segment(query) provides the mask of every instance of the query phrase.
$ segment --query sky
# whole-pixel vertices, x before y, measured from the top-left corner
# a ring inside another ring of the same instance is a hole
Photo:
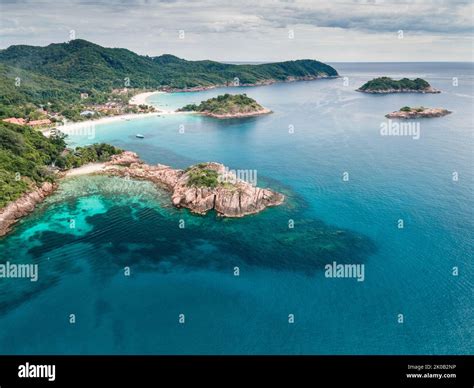
[[[196,1],[184,0],[58,0],[54,1],[34,0],[0,0],[0,50],[15,44],[41,45],[64,42],[74,38],[85,39],[107,47],[123,47],[140,54],[154,56],[166,53],[189,59],[209,59],[221,61],[265,62],[307,58],[330,62],[473,61],[474,1],[438,0],[385,1],[381,0],[338,1],[300,0],[229,0],[225,1],[207,0]]]

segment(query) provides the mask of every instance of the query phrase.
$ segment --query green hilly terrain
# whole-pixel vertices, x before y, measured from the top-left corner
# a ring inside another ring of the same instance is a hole
[[[255,65],[241,65],[225,64],[208,60],[198,61],[189,61],[170,55],[155,57],[137,55],[130,50],[119,48],[106,48],[84,40],[78,39],[65,43],[53,44],[43,47],[16,45],[0,51],[0,117],[17,116],[23,111],[34,109],[28,104],[39,105],[49,103],[53,110],[61,111],[65,104],[79,102],[81,93],[89,93],[88,102],[102,102],[113,89],[129,88],[136,89],[180,89],[232,84],[236,78],[241,85],[292,79],[337,76],[337,71],[329,65],[313,60],[301,60]]]
[[[239,65],[225,64],[212,61],[189,61],[170,55],[156,57],[142,56],[122,48],[105,48],[84,40],[74,40],[68,43],[52,44],[45,47],[18,45],[0,51],[0,118],[17,117],[33,120],[49,116],[53,124],[58,116],[73,120],[86,119],[79,113],[86,108],[109,102],[127,105],[131,95],[139,89],[157,89],[170,90],[231,84],[238,78],[240,85],[297,79],[312,79],[317,77],[338,76],[337,71],[330,66],[314,60],[303,60],[257,65]],[[121,151],[111,145],[99,144],[68,151],[64,137],[60,134],[47,138],[39,131],[30,127],[0,122],[0,208],[45,181],[51,181],[55,179],[57,169],[66,169],[79,166],[85,163],[104,160]],[[201,108],[224,112],[236,109],[252,109],[260,107],[255,101],[245,96],[234,96],[226,95],[203,103]],[[87,93],[86,99],[81,100],[81,93]]]

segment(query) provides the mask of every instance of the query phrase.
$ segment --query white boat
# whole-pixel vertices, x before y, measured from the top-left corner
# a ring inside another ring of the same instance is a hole
[[[142,139],[144,138],[144,135],[140,134],[136,134],[136,137]]]

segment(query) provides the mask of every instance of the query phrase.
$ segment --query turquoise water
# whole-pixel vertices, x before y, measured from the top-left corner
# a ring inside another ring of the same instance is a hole
[[[467,354],[474,352],[473,175],[473,119],[474,78],[472,64],[446,63],[422,63],[414,64],[333,64],[340,74],[349,78],[224,90],[228,92],[245,92],[275,113],[248,119],[222,121],[191,115],[160,116],[96,126],[94,140],[82,133],[70,134],[71,145],[105,141],[139,153],[144,161],[182,167],[201,161],[220,161],[232,168],[257,170],[259,186],[267,186],[287,194],[286,204],[243,219],[221,219],[212,214],[202,218],[171,207],[169,196],[149,183],[102,177],[79,177],[70,179],[32,215],[24,219],[7,238],[0,240],[1,262],[39,263],[39,280],[35,284],[26,279],[0,280],[0,352],[22,354]],[[420,139],[379,135],[385,114],[405,105],[443,107],[454,112],[446,117],[420,121]],[[444,92],[437,95],[366,95],[353,91],[366,81],[380,75],[424,78]],[[222,89],[203,92],[153,96],[149,101],[168,110],[217,95]],[[365,280],[325,278],[324,265],[331,262],[365,264]],[[76,324],[69,324],[70,314],[76,314]],[[178,323],[179,313],[185,315],[185,324]],[[397,228],[398,219],[404,220],[404,229]],[[294,314],[295,323],[288,323],[288,314]],[[124,267],[130,267],[130,276],[124,276]],[[234,267],[239,267],[241,276],[234,276]],[[398,323],[398,314],[404,314],[404,323]],[[453,276],[453,267],[458,267],[459,276]],[[458,85],[453,87],[453,77],[458,77]],[[350,180],[341,179],[346,171]],[[135,138],[140,132],[146,139]],[[453,182],[453,172],[460,178]]]

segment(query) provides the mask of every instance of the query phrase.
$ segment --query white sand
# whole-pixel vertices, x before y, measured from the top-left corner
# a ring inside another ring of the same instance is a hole
[[[100,118],[100,119],[77,122],[66,123],[65,125],[59,126],[58,125],[57,129],[62,132],[67,132],[71,130],[86,130],[86,129],[96,125],[104,124],[126,120],[130,120],[161,115],[166,113],[162,112],[151,112],[149,113],[138,113],[119,115],[107,117]]]
[[[91,163],[80,167],[71,169],[70,170],[66,172],[66,177],[68,177],[84,175],[95,173],[104,170],[105,166],[106,166],[105,163]]]
[[[191,114],[195,112],[179,112],[171,110],[160,110],[155,106],[155,112],[143,113],[135,113],[112,116],[104,117],[99,119],[82,121],[80,122],[67,122],[63,125],[55,127],[60,131],[67,134],[72,132],[82,134],[85,136],[91,136],[91,141],[94,137],[95,126],[105,124],[121,121],[126,121],[156,116],[183,114]],[[148,92],[139,94],[133,97],[129,102],[130,104],[135,105],[146,104],[146,99],[150,96],[156,94],[163,94],[167,92]],[[40,129],[44,136],[50,136],[50,128]]]
[[[132,97],[129,102],[130,105],[140,105],[144,104],[147,105],[147,99],[151,96],[157,94],[164,94],[165,92],[156,91],[154,92],[147,92],[138,94]]]
[[[158,111],[156,112],[145,113],[131,114],[127,114],[108,117],[104,117],[99,119],[93,120],[88,120],[80,122],[75,122],[67,123],[63,125],[56,127],[60,132],[68,133],[68,131],[86,131],[96,125],[99,125],[126,120],[134,120],[143,118],[148,117],[168,115],[181,115],[192,114],[196,112],[188,112],[166,111]],[[41,130],[45,136],[49,136],[50,129]]]

